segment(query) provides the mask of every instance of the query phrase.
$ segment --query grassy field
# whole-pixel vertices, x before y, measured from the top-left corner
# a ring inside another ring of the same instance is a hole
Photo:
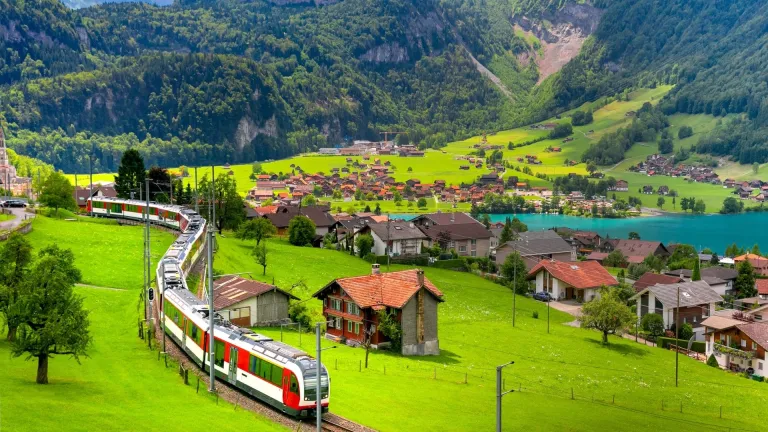
[[[10,213],[6,214],[7,213],[0,213],[0,222],[3,222],[11,220],[15,218],[15,215]]]
[[[191,386],[184,385],[172,363],[166,368],[157,358],[157,350],[150,351],[136,336],[137,301],[135,292],[89,288],[77,288],[78,294],[85,296],[85,306],[90,312],[93,344],[89,351],[89,357],[82,359],[82,364],[63,356],[51,359],[49,372],[50,384],[43,386],[35,384],[36,362],[10,357],[10,345],[4,337],[0,338],[0,414],[0,429],[19,432],[58,431],[110,431],[145,430],[182,431],[199,430],[203,419],[216,422],[216,430],[235,431],[249,430],[270,431],[287,430],[242,409],[235,411],[232,405],[209,396],[206,390],[195,393],[196,379],[190,375]],[[127,228],[111,227],[116,236]],[[105,253],[113,249],[103,248]],[[140,269],[140,259],[136,264]]]
[[[452,430],[491,430],[494,422],[494,366],[513,360],[517,362],[503,371],[507,388],[518,390],[504,398],[504,420],[508,430],[725,430],[729,427],[759,430],[766,420],[749,408],[768,399],[767,386],[709,367],[685,357],[680,357],[680,388],[674,387],[674,353],[613,337],[609,346],[601,346],[598,333],[564,325],[574,318],[551,309],[551,331],[547,333],[547,305],[522,297],[517,297],[516,327],[512,327],[512,295],[507,289],[470,274],[426,268],[426,276],[444,292],[446,302],[440,305],[439,324],[441,356],[405,358],[385,352],[372,352],[368,369],[360,371],[364,350],[340,346],[323,354],[323,362],[330,368],[333,385],[332,410],[383,431]],[[287,289],[301,281],[305,287],[293,289],[293,293],[304,299],[336,277],[369,273],[369,263],[341,252],[289,246],[283,240],[271,239],[268,245],[272,265],[264,276],[249,254],[252,243],[221,237],[215,265],[217,271],[232,272],[253,271],[253,277]],[[285,332],[282,340],[299,346],[298,334]],[[313,350],[312,336],[304,334],[301,348]],[[307,304],[317,314],[321,308],[318,301],[309,300]],[[279,340],[280,330],[258,329]],[[723,419],[718,418],[721,404],[723,408]],[[538,313],[538,319],[531,318],[534,311]],[[407,268],[393,265],[392,270]],[[382,409],[360,409],[375,406]]]
[[[138,226],[128,226],[118,227],[117,222],[113,220],[104,220],[76,217],[74,221],[38,216],[33,223],[33,229],[27,236],[36,250],[55,242],[61,247],[72,249],[76,259],[76,265],[81,270],[84,284],[126,289],[140,289],[143,285],[142,257],[143,253],[143,228]],[[170,233],[152,230],[152,261],[157,262],[171,244],[174,238]]]

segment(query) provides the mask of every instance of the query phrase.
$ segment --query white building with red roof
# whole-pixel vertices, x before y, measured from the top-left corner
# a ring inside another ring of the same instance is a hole
[[[540,262],[529,271],[527,278],[536,281],[536,292],[547,292],[555,299],[572,299],[582,302],[592,300],[598,296],[598,290],[603,286],[612,286],[617,285],[617,280],[603,267],[596,261],[577,261],[569,262],[545,260]]]
[[[369,339],[373,347],[384,347],[392,343],[379,329],[381,314],[388,314],[400,324],[402,331],[402,355],[439,355],[439,346],[437,320],[438,305],[442,302],[443,293],[425,277],[422,270],[416,269],[381,274],[378,264],[373,264],[371,275],[335,279],[312,296],[323,301],[323,314],[327,323],[326,338],[353,345],[363,344]]]

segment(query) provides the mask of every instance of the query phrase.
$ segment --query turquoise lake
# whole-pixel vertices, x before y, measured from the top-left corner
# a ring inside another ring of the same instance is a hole
[[[746,213],[734,215],[687,215],[669,214],[657,216],[622,219],[597,219],[558,215],[524,214],[513,215],[501,214],[490,215],[493,222],[504,221],[506,217],[517,217],[529,226],[529,230],[541,230],[564,226],[575,229],[594,231],[603,236],[607,235],[626,239],[631,231],[638,232],[642,240],[657,240],[665,243],[683,243],[690,244],[700,250],[708,247],[721,255],[728,245],[735,243],[743,247],[750,247],[757,243],[764,252],[768,251],[768,213]],[[390,216],[409,219],[416,215],[397,215]]]

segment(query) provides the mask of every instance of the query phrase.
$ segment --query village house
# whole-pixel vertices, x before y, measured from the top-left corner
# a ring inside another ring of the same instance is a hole
[[[628,191],[629,187],[628,182],[624,180],[617,180],[614,187],[610,188],[608,190],[624,192]]]
[[[288,316],[289,300],[299,300],[299,298],[275,286],[235,276],[226,276],[214,281],[214,305],[216,312],[236,325],[246,327],[273,325],[285,322],[291,322]]]
[[[636,313],[639,320],[648,313],[655,313],[662,316],[665,329],[670,329],[676,321],[679,306],[679,320],[681,325],[687,323],[693,327],[696,340],[703,340],[704,329],[701,324],[703,320],[714,314],[716,303],[723,301],[722,297],[709,287],[705,281],[692,281],[669,284],[659,284],[646,287],[631,298],[637,300]]]
[[[88,199],[94,197],[100,197],[113,198],[117,197],[117,193],[113,185],[114,184],[104,185],[93,184],[93,193],[91,196],[91,189],[90,185],[83,187],[75,187],[74,192],[75,201],[80,210],[85,211],[87,207]]]
[[[424,233],[411,222],[397,221],[391,221],[379,223],[370,223],[361,228],[356,235],[361,235],[370,234],[374,240],[374,244],[372,253],[378,256],[387,255],[395,256],[412,255],[419,255],[422,251],[422,242],[428,238]]]
[[[631,264],[633,257],[640,258],[639,263],[646,257],[651,254],[663,258],[669,257],[670,253],[666,247],[661,242],[655,241],[636,240],[614,239],[608,239],[603,242],[601,246],[602,252],[609,253],[615,250],[621,251],[628,259]]]
[[[567,262],[576,261],[576,250],[553,230],[545,230],[543,231],[531,231],[519,233],[517,239],[506,243],[497,247],[494,255],[495,261],[499,266],[503,264],[507,257],[511,254],[515,252],[519,253],[525,263],[528,270],[531,269],[542,260],[553,260]]]
[[[454,212],[450,213],[436,213],[420,215],[411,221],[428,237],[427,242],[428,248],[440,243],[441,238],[447,240],[447,249],[456,251],[460,256],[483,257],[489,255],[491,239],[494,235],[485,226],[466,213]]]
[[[733,285],[738,275],[737,271],[733,269],[717,266],[703,268],[700,270],[701,278],[713,289],[720,295],[732,294]],[[681,278],[686,282],[690,281],[692,276],[692,270],[686,269],[678,269],[665,272],[666,275],[675,276]]]
[[[378,264],[373,264],[371,275],[336,279],[312,295],[323,302],[323,315],[327,323],[326,338],[355,346],[365,344],[368,339],[374,348],[387,347],[391,341],[379,330],[380,314],[389,314],[400,324],[402,332],[402,355],[439,355],[438,322],[438,306],[443,300],[441,291],[425,277],[423,271],[419,269],[407,270],[389,273],[381,273]]]
[[[650,286],[661,284],[672,284],[681,282],[685,282],[681,277],[677,276],[673,276],[665,274],[659,274],[651,272],[645,272],[633,285],[633,287],[637,293]]]
[[[329,213],[329,207],[321,206],[279,206],[274,213],[264,214],[263,217],[269,220],[277,228],[277,232],[279,236],[287,235],[287,231],[291,220],[300,214],[312,220],[316,227],[316,235],[321,237],[328,233],[334,227],[336,222]]]
[[[593,262],[565,262],[550,260],[543,260],[530,270],[527,277],[528,280],[535,280],[535,292],[547,292],[556,300],[575,300],[581,302],[593,300],[599,296],[599,289],[604,286],[616,286],[617,280],[601,266]]]
[[[702,324],[705,329],[706,351],[706,356],[714,355],[719,367],[736,372],[745,372],[763,377],[767,375],[768,368],[765,363],[765,353],[768,346],[768,322],[750,322],[746,320],[717,316],[713,316],[706,319]]]

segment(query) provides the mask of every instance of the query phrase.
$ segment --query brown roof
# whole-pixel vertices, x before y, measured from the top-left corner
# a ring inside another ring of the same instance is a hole
[[[768,279],[756,279],[755,284],[758,294],[763,295],[768,295]]]
[[[768,345],[768,323],[760,322],[756,322],[754,323],[745,324],[737,326],[738,330],[744,333],[751,339],[756,343],[765,349]]]
[[[744,321],[738,320],[732,318],[721,316],[711,316],[702,321],[701,325],[712,329],[721,330],[739,325],[744,323]]]
[[[234,276],[227,276],[214,281],[214,309],[224,309],[242,301],[258,296],[271,291],[277,291],[287,296],[292,299],[298,300],[297,297],[275,286],[256,281]]]
[[[424,214],[414,219],[428,218],[429,219],[438,225],[448,225],[465,224],[474,223],[479,224],[479,222],[466,213],[458,212],[448,212],[444,213],[440,213]]]
[[[666,249],[661,242],[655,241],[631,240],[618,239],[614,241],[614,248],[622,251],[627,256],[641,256],[645,257],[654,253],[660,246],[665,252]]]
[[[682,278],[676,276],[672,276],[664,274],[658,274],[651,272],[646,272],[635,282],[633,286],[637,292],[641,291],[646,287],[658,284],[671,284],[680,282],[684,282]]]
[[[528,274],[528,279],[533,279],[538,272],[545,269],[556,278],[575,288],[579,289],[596,288],[605,285],[610,286],[618,284],[616,279],[603,267],[597,261],[566,262],[546,260],[539,262]]]
[[[361,308],[379,307],[384,306],[400,309],[416,294],[421,287],[418,281],[418,269],[413,269],[395,272],[376,274],[354,277],[337,279],[330,283],[312,296],[316,297],[327,288],[335,283],[339,285],[355,302]],[[423,281],[426,289],[441,301],[443,293],[425,277]]]
[[[422,232],[428,237],[435,240],[441,232],[445,232],[449,234],[451,240],[460,241],[470,239],[480,239],[491,238],[493,235],[490,230],[486,229],[484,225],[474,222],[470,223],[447,225],[437,225],[428,227],[424,226],[419,226]]]

